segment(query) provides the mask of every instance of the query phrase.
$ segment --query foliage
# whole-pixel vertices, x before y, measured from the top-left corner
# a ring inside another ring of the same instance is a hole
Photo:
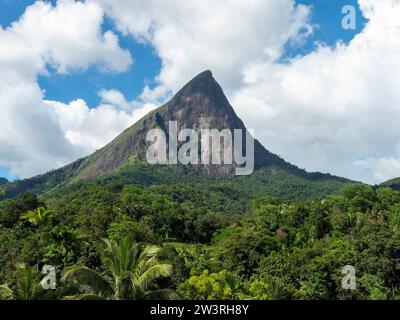
[[[28,267],[23,264],[17,264],[17,278],[15,290],[10,289],[7,285],[0,285],[0,300],[3,299],[32,300],[38,297],[40,291],[39,276],[37,272],[34,268]]]
[[[155,246],[147,246],[141,249],[137,244],[133,244],[131,238],[126,238],[119,244],[107,239],[103,239],[102,263],[106,272],[102,273],[84,266],[75,266],[67,268],[63,271],[62,281],[66,282],[71,281],[75,282],[83,293],[80,293],[66,299],[75,299],[102,298],[107,299],[111,298],[119,300],[128,299],[166,298],[175,296],[172,291],[158,288],[155,283],[158,278],[171,276],[173,272],[172,265],[159,262],[157,256],[161,249]]]
[[[183,296],[196,300],[221,300],[236,299],[240,297],[241,289],[241,285],[240,278],[225,270],[215,273],[210,274],[208,270],[204,270],[202,274],[198,276],[192,276],[180,286],[179,290]]]
[[[0,278],[2,298],[23,299],[61,298],[82,299],[141,299],[178,297],[193,299],[400,299],[400,192],[387,187],[372,187],[360,184],[347,184],[336,194],[326,195],[325,189],[319,198],[310,198],[309,190],[289,188],[282,197],[285,181],[275,184],[270,176],[260,185],[260,176],[251,178],[254,184],[241,184],[240,179],[214,179],[210,177],[174,184],[158,177],[158,183],[148,179],[151,172],[122,169],[118,177],[107,177],[94,181],[83,181],[63,187],[38,198],[33,193],[23,193],[11,199],[0,201]],[[43,293],[38,287],[38,271],[45,264],[53,265],[62,280],[55,291]],[[342,269],[347,264],[356,268],[356,290],[342,289]],[[279,192],[261,193],[263,183],[278,186]],[[131,183],[132,174],[143,179],[141,186]],[[32,267],[15,271],[15,265],[21,262]],[[276,171],[277,179],[289,179]],[[316,178],[321,187],[323,181]]]

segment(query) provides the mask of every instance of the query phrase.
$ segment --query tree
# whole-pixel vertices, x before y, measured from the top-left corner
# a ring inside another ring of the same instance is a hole
[[[66,299],[114,299],[118,300],[139,299],[162,299],[175,298],[178,296],[171,290],[157,288],[156,282],[159,278],[172,276],[173,270],[172,265],[159,262],[158,258],[161,248],[156,246],[148,246],[141,248],[138,244],[134,244],[130,238],[126,238],[119,244],[107,239],[103,239],[103,250],[101,259],[106,272],[102,273],[84,266],[75,266],[64,269],[61,282],[71,281],[78,284],[78,285],[84,293],[69,297]]]
[[[20,216],[30,210],[33,210],[43,205],[37,198],[35,194],[30,192],[25,192],[27,193],[22,193],[18,195],[18,197],[0,202],[0,224],[8,228],[12,228],[20,220]]]
[[[49,224],[51,220],[55,215],[54,211],[49,210],[44,207],[40,207],[35,210],[31,210],[21,216],[21,219],[24,220],[28,221],[33,225],[38,227],[38,237],[37,244],[39,249],[43,247],[44,228]],[[37,268],[39,271],[39,266],[40,260],[39,255],[38,255],[36,263],[37,263]]]
[[[69,264],[74,263],[74,259],[76,257],[80,250],[83,239],[79,232],[75,231],[72,227],[68,226],[63,225],[57,226],[50,232],[51,239],[51,243],[45,248],[45,263],[54,264],[54,263],[59,264],[61,263],[65,266]]]
[[[135,242],[142,243],[156,243],[156,237],[152,229],[146,223],[134,221],[126,215],[121,215],[115,222],[111,223],[107,231],[108,237],[112,240],[119,242],[126,238],[127,236],[131,236]]]
[[[40,207],[35,210],[31,210],[21,216],[21,219],[24,220],[28,221],[39,228],[42,228],[49,223],[54,216],[55,215],[53,211],[49,210],[44,207]]]
[[[362,184],[346,184],[341,190],[341,194],[345,197],[350,200],[353,206],[356,211],[365,212],[373,207],[373,205],[376,200],[376,194],[373,188],[370,186]]]
[[[190,299],[203,300],[232,300],[239,299],[243,296],[241,279],[227,270],[223,270],[217,273],[212,273],[210,274],[208,270],[204,270],[202,274],[190,277],[187,281],[182,284],[179,289],[183,294],[186,297]]]
[[[269,293],[268,295],[269,288],[268,284],[261,280],[257,279],[249,283],[247,291],[247,298],[251,300],[269,300],[270,298]]]
[[[0,285],[0,298],[4,298],[22,300],[32,300],[38,297],[38,294],[40,290],[40,281],[38,272],[33,268],[27,267],[23,264],[19,264],[21,265],[17,265],[17,279],[15,291],[6,285]]]

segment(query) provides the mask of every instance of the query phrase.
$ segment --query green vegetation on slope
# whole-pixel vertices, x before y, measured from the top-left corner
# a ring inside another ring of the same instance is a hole
[[[265,193],[261,195],[228,180],[211,183],[150,184],[142,186],[124,183],[122,172],[118,179],[110,176],[94,182],[82,182],[37,200],[35,194],[28,193],[0,202],[0,285],[0,297],[21,299],[100,298],[146,299],[158,293],[166,298],[177,297],[192,299],[400,299],[400,192],[387,188],[374,189],[363,184],[346,184],[338,194],[306,200],[290,200],[290,196],[278,197]],[[163,266],[147,281],[148,287],[141,287],[137,270],[139,253],[148,250],[157,254],[152,263]],[[57,290],[43,290],[36,285],[40,275],[36,273],[45,264],[55,266],[58,275]],[[346,264],[356,268],[357,289],[352,291],[341,288],[342,269]],[[106,254],[120,251],[124,261],[132,261],[119,273],[112,272],[117,269],[107,261],[116,261]],[[142,171],[135,173],[128,171],[147,179],[147,173]],[[93,275],[106,275],[106,283],[99,277]]]
[[[392,179],[381,184],[381,187],[389,187],[395,190],[396,190],[400,191],[400,178],[394,178],[396,179]]]

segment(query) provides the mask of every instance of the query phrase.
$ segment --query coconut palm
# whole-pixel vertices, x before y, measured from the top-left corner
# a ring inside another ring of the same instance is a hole
[[[45,232],[44,228],[50,223],[55,214],[54,212],[44,207],[40,207],[35,210],[28,211],[28,212],[22,215],[21,214],[21,219],[27,221],[29,221],[32,225],[37,226],[38,230],[38,236],[37,245],[39,249],[42,249],[43,241],[44,236]],[[37,270],[39,270],[40,259],[38,254],[36,265]]]
[[[10,288],[5,284],[4,285],[0,285],[0,300],[9,300],[14,298],[14,293],[12,289]]]
[[[44,207],[40,207],[35,210],[33,210],[29,211],[21,216],[21,219],[24,220],[28,221],[39,228],[42,228],[49,223],[54,216],[54,212]]]
[[[0,285],[0,299],[2,299],[32,300],[36,298],[40,290],[40,282],[39,275],[34,268],[27,267],[23,264],[19,264],[17,267],[17,278],[15,291],[6,285]]]
[[[77,284],[84,293],[65,298],[68,299],[162,299],[177,298],[177,296],[172,290],[166,289],[158,289],[155,285],[155,281],[163,277],[168,277],[172,275],[173,271],[172,265],[158,262],[158,255],[161,249],[156,246],[146,246],[142,248],[138,244],[134,244],[130,238],[127,238],[119,244],[107,239],[103,239],[103,250],[101,258],[104,267],[106,271],[101,273],[84,266],[75,266],[64,269],[61,282],[72,281]]]

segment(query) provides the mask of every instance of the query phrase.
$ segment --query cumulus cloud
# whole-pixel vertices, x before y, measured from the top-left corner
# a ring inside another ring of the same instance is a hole
[[[293,163],[310,171],[322,171],[374,183],[400,175],[400,126],[396,123],[400,115],[400,40],[400,2],[396,0],[359,0],[360,9],[368,21],[363,31],[348,44],[338,43],[331,48],[321,44],[310,54],[293,58],[285,64],[278,62],[287,45],[300,45],[313,30],[309,20],[311,7],[296,5],[295,0],[251,0],[247,1],[175,0],[156,1],[88,0],[84,3],[66,0],[58,2],[56,7],[40,2],[29,8],[23,16],[8,29],[0,29],[0,108],[3,116],[0,120],[0,164],[11,164],[19,175],[28,175],[63,164],[104,144],[155,105],[150,104],[141,108],[137,102],[128,100],[117,90],[100,91],[101,105],[92,109],[79,99],[67,104],[43,100],[43,95],[36,82],[36,77],[50,66],[60,73],[86,69],[91,64],[101,65],[105,70],[124,71],[132,61],[129,53],[119,48],[116,34],[100,32],[104,11],[113,20],[120,31],[152,46],[162,61],[162,68],[156,80],[156,88],[144,88],[141,99],[153,103],[163,101],[197,73],[210,68],[226,91],[237,112],[267,148]]]
[[[266,59],[272,60],[278,57],[282,46],[289,40],[298,43],[311,29],[307,22],[308,8],[301,6],[295,7],[291,0],[250,1],[245,3],[236,1],[189,1],[169,0],[161,3],[157,1],[88,1],[59,0],[56,6],[40,1],[28,7],[23,15],[7,29],[0,28],[0,65],[2,72],[0,87],[2,115],[0,122],[0,165],[11,166],[14,174],[24,177],[58,167],[99,148],[155,106],[151,103],[141,106],[141,102],[129,101],[117,90],[99,91],[102,102],[100,106],[89,108],[85,101],[78,99],[67,104],[44,100],[42,91],[36,81],[38,74],[47,74],[51,70],[60,73],[83,71],[94,63],[106,71],[119,72],[126,70],[132,61],[130,54],[119,47],[117,36],[111,32],[102,33],[101,27],[105,9],[112,16],[121,32],[133,34],[139,41],[147,42],[154,46],[163,61],[163,67],[157,80],[159,84],[154,90],[146,87],[139,101],[161,101],[173,91],[177,90],[196,73],[211,67],[229,88],[234,88],[240,81],[242,69],[248,62],[259,58],[260,53]]]
[[[62,164],[71,157],[79,155],[66,140],[63,133],[54,121],[52,121],[52,114],[43,105],[41,89],[35,83],[22,83],[11,87],[0,86],[0,163],[6,165],[11,165],[13,172],[23,175],[26,174],[42,172]]]
[[[48,73],[49,67],[59,73],[66,73],[86,69],[91,65],[95,64],[107,71],[116,72],[126,71],[132,61],[130,53],[120,48],[116,35],[111,32],[102,33],[101,26],[103,21],[104,11],[100,6],[94,3],[86,3],[64,0],[58,2],[56,6],[40,1],[28,7],[20,19],[5,29],[0,26],[0,165],[9,166],[14,174],[25,177],[56,168],[84,155],[107,142],[123,129],[136,119],[137,112],[122,112],[115,106],[100,106],[92,110],[88,108],[84,102],[79,100],[72,102],[67,106],[54,102],[44,101],[42,90],[37,83],[37,75]]]
[[[143,97],[151,101],[164,96],[168,90],[176,91],[185,81],[203,69],[211,69],[226,90],[237,112],[267,148],[295,164],[310,171],[328,172],[354,179],[374,183],[396,176],[400,176],[400,157],[396,150],[400,139],[400,127],[397,123],[400,115],[400,97],[398,90],[400,83],[400,2],[396,0],[359,0],[360,9],[368,21],[366,28],[348,44],[338,43],[333,48],[320,44],[315,51],[305,56],[297,57],[284,64],[277,62],[287,43],[298,44],[313,31],[308,19],[311,8],[297,5],[291,0],[267,1],[190,1],[168,0],[163,2],[149,1],[97,0],[115,21],[120,30],[153,45],[164,64],[158,78],[159,86],[152,90],[145,88]]]
[[[39,67],[41,72],[45,65],[50,65],[60,72],[66,73],[75,69],[86,69],[90,64],[97,63],[102,64],[104,68],[115,71],[125,71],[131,62],[130,53],[119,48],[117,36],[109,31],[102,34],[101,27],[103,20],[103,11],[101,7],[93,3],[76,2],[71,0],[62,0],[54,7],[48,3],[39,1],[27,8],[23,16],[6,31],[9,41],[7,48],[13,50],[18,42],[17,51],[20,47],[28,50],[28,54],[34,57],[40,61]],[[26,50],[19,54],[27,54]],[[2,41],[3,45],[8,43]]]
[[[366,0],[359,0],[360,7],[368,22],[364,30],[347,45],[339,43],[333,48],[322,46],[309,55],[293,59],[288,65],[264,63],[252,65],[247,69],[245,79],[246,85],[235,93],[234,102],[238,107],[239,114],[246,118],[248,123],[258,129],[259,137],[274,151],[282,155],[287,159],[309,170],[327,171],[354,179],[377,183],[400,175],[399,157],[400,127],[397,122],[400,117],[400,97],[398,90],[400,83],[400,19],[400,2],[391,0],[376,1]],[[253,112],[256,105],[258,113]]]
[[[128,111],[119,109],[119,101],[108,101],[114,104],[102,104],[94,108],[89,108],[84,100],[79,99],[66,104],[53,101],[44,101],[47,106],[55,116],[61,130],[65,133],[65,137],[72,146],[79,148],[83,153],[88,154],[101,147],[121,133],[122,130],[130,126],[156,107],[155,105],[148,103],[133,109],[134,102],[127,102],[121,93],[121,97],[125,104],[131,106]],[[113,89],[112,93],[118,92]]]
[[[173,0],[166,0],[161,2],[156,0],[140,1],[110,0],[96,0],[115,21],[120,31],[132,35],[137,39],[152,44],[163,63],[162,69],[157,78],[159,85],[153,90],[146,88],[143,93],[143,98],[156,101],[170,91],[176,91],[196,74],[209,68],[228,91],[240,87],[243,69],[250,63],[261,60],[273,61],[279,57],[285,44],[290,40],[294,45],[301,42],[306,35],[312,32],[312,27],[308,24],[309,7],[303,6],[296,6],[292,0],[252,0],[246,1],[224,0],[217,1],[211,0],[195,0],[191,1]]]
[[[102,98],[102,102],[111,104],[123,110],[129,111],[130,110],[134,107],[130,102],[126,101],[126,100],[123,94],[119,91],[115,89],[110,89],[112,90],[101,90],[98,95]]]

